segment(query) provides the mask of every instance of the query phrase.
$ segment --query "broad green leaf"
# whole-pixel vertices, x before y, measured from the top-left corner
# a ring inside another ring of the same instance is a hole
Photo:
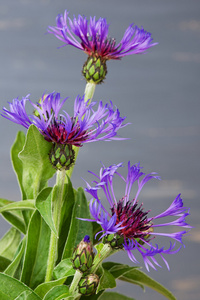
[[[32,216],[29,226],[27,236],[27,241],[24,261],[21,280],[23,282],[30,287],[34,289],[38,285],[44,282],[46,271],[47,262],[49,249],[50,235],[50,229],[37,210],[36,210]]]
[[[104,269],[109,270],[116,279],[121,276],[127,272],[129,272],[131,268],[131,270],[132,270],[136,268],[139,268],[137,267],[131,267],[127,265],[122,264],[113,262],[106,262],[102,264],[103,268],[106,268]]]
[[[5,257],[10,260],[12,260],[17,249],[21,240],[21,236],[20,232],[16,229],[14,228],[10,228],[9,230],[3,237],[0,241],[0,255]]]
[[[96,291],[97,293],[102,290],[104,290],[110,288],[115,288],[116,286],[116,282],[114,276],[107,270],[102,267],[100,267],[97,272],[98,275],[100,275],[100,281]]]
[[[54,232],[57,237],[58,235],[53,221],[52,210],[52,202],[51,204],[52,198],[52,189],[51,187],[47,187],[41,191],[36,199],[36,206],[37,208],[44,220],[53,232]]]
[[[20,231],[24,234],[26,233],[26,229],[23,216],[21,212],[22,211],[13,211],[11,212],[3,212],[2,215],[9,223]],[[13,201],[11,201],[4,199],[1,198],[0,201],[0,206],[1,208],[9,204],[13,203]]]
[[[66,280],[67,277],[63,277],[65,278],[60,278],[60,279],[48,282],[43,283],[36,287],[37,288],[33,291],[37,294],[43,299],[44,297],[53,287],[63,285]]]
[[[84,237],[86,235],[92,236],[93,232],[93,230],[91,222],[84,221],[77,219],[80,218],[90,218],[90,213],[88,207],[86,198],[84,192],[82,188],[79,188],[75,194],[75,204],[73,209],[71,222],[69,230],[69,232],[65,246],[62,259],[68,258],[71,257],[74,249],[77,245]]]
[[[60,300],[62,299],[70,296],[69,292],[69,288],[65,285],[61,286],[58,286],[54,287],[45,295],[44,300]]]
[[[1,208],[0,209],[0,213],[7,211],[16,210],[35,210],[35,200],[27,200],[25,201],[19,201],[13,202],[4,206]]]
[[[0,256],[0,272],[2,272],[8,267],[11,262],[12,261],[7,258],[2,256]]]
[[[63,204],[61,212],[60,225],[59,239],[58,244],[58,258],[57,263],[61,261],[62,256],[65,245],[69,231],[70,226],[72,218],[72,214],[75,201],[75,197],[74,192],[70,179],[68,177],[68,182],[65,186],[65,191],[64,195]]]
[[[31,289],[21,282],[5,274],[1,273],[0,274],[0,299],[3,300],[14,300],[25,292],[30,292],[30,293],[27,298],[27,300],[40,300],[42,299],[31,290]]]
[[[6,212],[2,213],[2,216],[14,227],[20,231],[24,234],[26,234],[26,229],[25,225],[24,220],[21,216],[22,216],[21,212],[16,212],[17,211],[10,213],[11,212]]]
[[[22,199],[26,199],[26,194],[23,187],[22,182],[23,166],[22,162],[19,158],[18,156],[19,152],[23,149],[25,141],[25,136],[24,132],[20,131],[17,134],[16,138],[13,145],[11,149],[11,158],[13,166],[13,168],[16,173],[19,185],[21,189],[22,197]]]
[[[134,300],[134,299],[118,293],[116,292],[104,292],[103,295],[100,296],[99,300]]]
[[[141,271],[136,268],[131,268],[130,266],[130,271],[119,277],[120,280],[135,284],[137,282],[150,288],[155,290],[167,298],[171,300],[176,300],[176,299],[172,293],[162,285],[150,277],[145,274],[145,273]],[[110,272],[112,273],[112,269]]]
[[[15,256],[11,263],[4,272],[4,273],[13,277],[15,277],[15,273],[17,272],[18,273],[17,271],[19,267],[22,260],[25,249],[25,245],[26,239],[25,237],[21,242],[19,246],[17,251],[16,252]]]
[[[22,150],[24,146],[26,137],[24,133],[25,132],[19,131],[17,135],[13,145],[11,149],[11,161],[12,159],[13,168],[17,176],[18,181],[21,192],[22,198],[23,200],[28,198],[26,194],[26,192],[23,185],[23,164],[21,160],[19,158],[19,154]],[[31,213],[26,211],[22,211],[22,215],[24,219],[25,231],[26,231],[28,224],[30,219]]]
[[[128,265],[124,265],[119,263],[111,262],[106,262],[101,265],[106,269],[109,270],[112,275],[117,279],[121,276],[125,274],[125,273],[130,271],[130,269],[139,268],[137,267],[129,267]],[[133,282],[132,280],[132,283],[138,285],[144,290],[145,290],[144,285],[137,281]]]
[[[110,271],[112,268],[118,266],[120,268],[128,267],[130,266],[126,265],[114,262],[108,262],[110,261],[102,263],[103,268],[104,268]]]
[[[23,150],[19,153],[19,157],[23,165],[22,184],[26,194],[26,199],[35,199],[38,193],[45,187],[47,182],[54,174],[55,170],[50,163],[49,158],[49,152],[52,146],[52,143],[46,141],[42,135],[34,125],[31,125],[28,130],[25,143]]]
[[[75,270],[73,268],[71,259],[67,258],[67,259],[62,260],[54,269],[53,275],[55,279],[63,278],[64,277],[73,276],[75,274]]]
[[[135,269],[133,268],[138,268],[137,266],[135,267],[131,267],[128,265],[126,265],[114,262],[105,262],[102,264],[103,268],[104,268],[112,273],[112,274],[116,279],[118,278],[127,272],[128,272],[132,269],[131,268]],[[144,291],[144,285],[140,284],[139,282],[135,282],[136,285],[139,285]]]
[[[17,298],[14,299],[17,300],[27,300],[29,295],[31,294],[31,291],[26,291],[22,292]]]

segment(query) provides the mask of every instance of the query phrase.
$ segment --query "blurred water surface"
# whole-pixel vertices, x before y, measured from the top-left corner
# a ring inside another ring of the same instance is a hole
[[[101,161],[106,165],[122,162],[126,164],[129,159],[133,163],[141,162],[145,172],[157,172],[163,178],[161,182],[152,182],[146,185],[141,195],[145,207],[155,213],[161,212],[169,206],[180,191],[185,205],[191,207],[191,215],[188,219],[194,228],[184,240],[186,247],[177,254],[167,258],[171,268],[170,273],[164,267],[156,272],[152,270],[150,275],[173,291],[177,298],[183,300],[198,300],[200,295],[200,262],[199,258],[200,228],[199,220],[200,210],[199,196],[200,192],[199,177],[200,161],[199,157],[200,141],[199,103],[200,39],[200,2],[196,0],[170,0],[166,1],[154,0],[133,1],[107,0],[95,1],[89,0],[75,1],[25,0],[0,0],[0,103],[2,107],[17,96],[21,97],[30,93],[32,101],[37,101],[44,91],[59,91],[63,97],[71,96],[64,109],[72,110],[73,99],[84,92],[85,82],[81,75],[81,68],[87,56],[70,46],[56,49],[63,44],[52,35],[45,35],[47,25],[55,25],[55,16],[66,9],[70,11],[70,16],[81,14],[87,16],[106,17],[110,27],[110,35],[119,41],[128,25],[134,23],[152,33],[154,40],[158,45],[150,49],[148,54],[130,56],[118,61],[109,61],[107,78],[104,84],[97,87],[94,99],[106,101],[111,100],[132,125],[120,131],[120,136],[132,138],[124,142],[102,142],[85,145],[80,152],[73,176],[73,185],[77,187],[85,184],[81,178],[91,179],[86,170],[99,171]],[[0,137],[1,141],[0,154],[0,196],[7,199],[20,200],[20,196],[15,175],[11,167],[9,149],[15,138],[17,131],[23,128],[0,117]],[[116,290],[140,300],[145,299],[166,299],[148,288],[145,293],[138,287],[120,283]],[[130,263],[125,252],[114,256],[113,260]],[[4,234],[9,227],[1,217],[0,236]],[[117,192],[121,198],[123,186],[117,186]]]

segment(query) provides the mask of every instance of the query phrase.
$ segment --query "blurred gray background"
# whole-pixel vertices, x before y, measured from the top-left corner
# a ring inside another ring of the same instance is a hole
[[[63,44],[52,35],[45,35],[47,25],[55,25],[55,19],[58,13],[64,13],[65,9],[69,10],[71,18],[80,14],[87,16],[105,17],[110,25],[110,36],[120,41],[126,28],[133,22],[151,32],[155,42],[160,43],[149,50],[147,54],[127,56],[120,61],[109,61],[107,78],[104,84],[97,87],[93,100],[113,101],[131,125],[120,131],[120,136],[132,138],[123,142],[101,142],[84,145],[80,152],[73,176],[73,183],[76,188],[85,184],[81,178],[92,180],[86,170],[99,171],[101,161],[107,165],[131,160],[132,164],[140,161],[146,173],[156,171],[162,178],[161,182],[152,181],[144,187],[140,198],[144,203],[145,208],[152,209],[153,215],[166,209],[181,191],[185,206],[191,207],[191,216],[187,219],[194,228],[184,240],[186,246],[177,254],[166,257],[171,267],[170,273],[165,267],[156,271],[152,270],[150,275],[171,290],[181,300],[197,300],[200,296],[200,262],[199,258],[200,228],[199,222],[200,208],[199,193],[200,195],[199,172],[200,165],[199,154],[200,143],[199,136],[200,124],[199,120],[200,30],[200,0],[170,0],[166,1],[158,0],[103,0],[99,1],[91,0],[56,1],[44,0],[0,0],[0,107],[7,106],[7,102],[18,96],[22,97],[30,93],[32,101],[37,101],[44,91],[59,91],[63,97],[71,96],[64,109],[72,110],[72,102],[78,94],[83,95],[85,82],[81,74],[81,68],[86,58],[85,54],[70,46],[56,49]],[[17,132],[21,127],[0,117],[0,137],[1,141],[0,154],[0,197],[12,200],[21,200],[16,178],[11,166],[9,150],[15,138]],[[152,300],[166,298],[147,288],[145,294],[139,287],[128,284],[119,283],[116,290],[139,300],[145,299]],[[113,256],[113,260],[131,264],[125,252]],[[0,216],[0,235],[2,236],[10,226]],[[123,196],[121,191],[124,187],[118,187],[119,198]],[[159,244],[168,245],[161,237]]]

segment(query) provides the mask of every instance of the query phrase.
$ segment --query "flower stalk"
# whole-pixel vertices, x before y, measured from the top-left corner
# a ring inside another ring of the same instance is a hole
[[[75,291],[82,276],[82,272],[81,272],[78,270],[77,269],[75,274],[69,290],[70,294],[71,294]]]
[[[60,223],[61,213],[63,202],[65,178],[66,172],[65,170],[60,170],[62,171],[57,171],[56,185],[56,189],[52,196],[54,198],[52,199],[53,205],[53,216],[54,224],[57,232],[57,236],[52,230],[51,233],[50,242],[48,259],[47,264],[47,269],[46,273],[45,282],[51,281],[54,267],[57,259],[58,243],[59,235]]]
[[[85,88],[84,96],[85,94],[84,100],[86,103],[89,99],[88,105],[90,104],[93,98],[94,92],[95,92],[96,84],[97,83],[91,82],[87,82]],[[79,147],[75,147],[74,145],[73,149],[75,154],[74,160],[74,164],[71,167],[67,172],[67,176],[68,174],[69,178],[71,178],[73,171],[74,167],[79,151]]]
[[[85,87],[85,91],[84,93],[85,97],[85,101],[86,103],[89,99],[90,100],[88,104],[90,104],[93,98],[94,92],[95,92],[96,84],[97,83],[91,82],[87,82]]]
[[[113,250],[111,246],[109,245],[111,244],[105,244],[101,250],[100,253],[97,254],[94,259],[92,269],[91,267],[90,273],[96,274],[95,273],[99,267],[102,262],[108,257],[112,254],[116,252],[118,250]]]

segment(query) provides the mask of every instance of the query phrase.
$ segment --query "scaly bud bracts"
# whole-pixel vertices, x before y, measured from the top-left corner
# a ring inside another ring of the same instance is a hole
[[[86,81],[91,82],[93,82],[97,84],[101,83],[104,80],[107,73],[107,71],[106,60],[99,56],[88,56],[88,58],[86,62],[85,62],[83,66],[82,73],[86,80]]]
[[[58,170],[63,170],[63,169],[67,170],[71,167],[74,162],[75,156],[74,150],[72,149],[72,145],[68,144],[61,144],[53,143],[52,146],[51,150],[49,154],[49,158],[52,165]]]
[[[91,242],[90,241],[89,236],[85,236],[85,237],[78,245],[74,251],[72,258],[73,265],[74,269],[78,269],[80,271],[84,273],[90,269],[93,263],[94,257],[93,247]]]
[[[123,246],[124,240],[123,236],[121,236],[117,234],[109,234],[111,235],[107,235],[105,238],[105,243],[109,243],[112,248],[115,249],[123,249]]]
[[[80,293],[87,296],[92,294],[95,293],[97,287],[99,282],[99,277],[95,274],[91,274],[87,276],[86,277],[81,279],[79,283],[79,293]]]

